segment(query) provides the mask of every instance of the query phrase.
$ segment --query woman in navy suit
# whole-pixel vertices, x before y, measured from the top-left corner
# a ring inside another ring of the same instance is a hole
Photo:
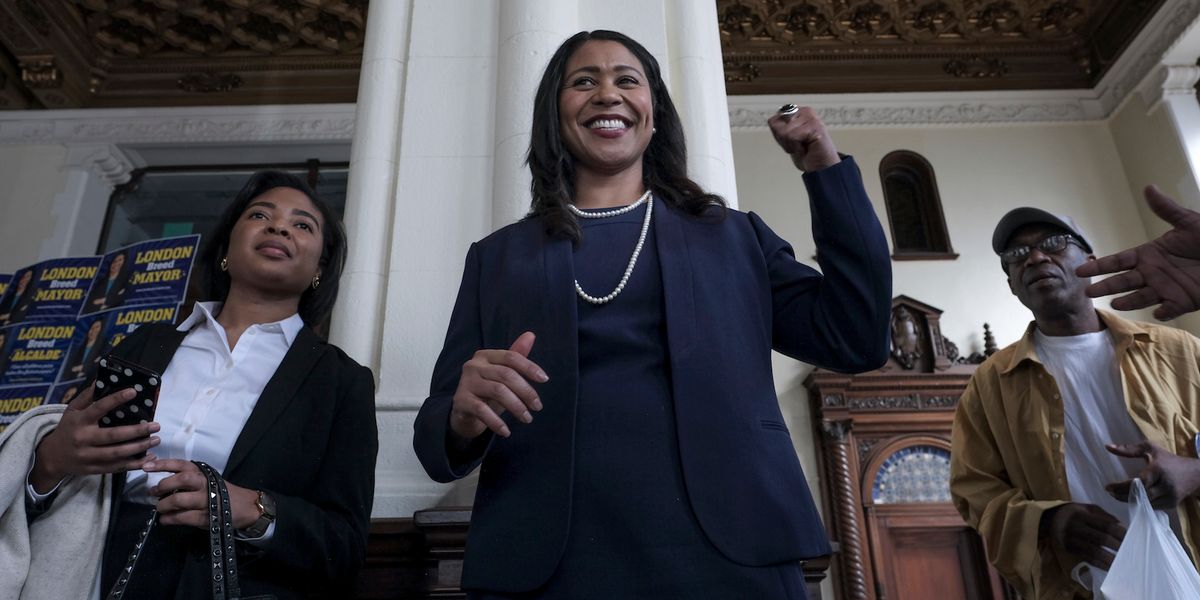
[[[552,56],[537,93],[528,163],[533,174],[531,211],[526,218],[473,244],[429,396],[416,419],[415,449],[431,477],[451,482],[482,464],[462,580],[471,598],[805,598],[799,561],[831,552],[778,406],[771,374],[771,349],[841,372],[873,369],[886,361],[891,278],[886,242],[852,159],[840,156],[814,112],[789,106],[768,121],[775,137],[801,171],[809,193],[822,274],[797,262],[790,247],[753,214],[734,211],[687,177],[684,133],[655,60],[640,44],[616,32],[596,31],[573,35]]]

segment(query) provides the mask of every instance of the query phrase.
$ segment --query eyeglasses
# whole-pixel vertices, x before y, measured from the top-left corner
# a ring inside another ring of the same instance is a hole
[[[1044,254],[1056,254],[1065,250],[1068,244],[1074,244],[1082,248],[1082,244],[1071,234],[1055,234],[1042,239],[1032,246],[1024,245],[1011,248],[1000,254],[1002,262],[1007,266],[1020,263],[1025,261],[1034,247]]]

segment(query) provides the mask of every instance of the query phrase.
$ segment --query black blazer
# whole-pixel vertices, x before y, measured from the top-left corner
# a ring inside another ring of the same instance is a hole
[[[227,481],[248,488],[268,491],[276,501],[277,516],[275,532],[263,550],[242,542],[237,546],[243,595],[274,594],[281,599],[333,593],[325,590],[347,585],[364,561],[374,489],[375,464],[378,442],[372,373],[306,327],[302,329],[263,392],[236,441],[223,475]],[[114,349],[113,354],[163,373],[186,334],[167,324],[142,325]],[[197,529],[197,548],[193,548],[183,572],[180,598],[208,599],[211,595],[207,536]],[[114,524],[125,477],[118,477],[114,486]],[[122,563],[130,548],[104,550],[119,552]]]
[[[891,280],[889,248],[853,160],[846,158],[841,164],[805,176],[822,274],[796,261],[791,247],[754,215],[730,210],[723,219],[692,218],[664,205],[655,207],[653,224],[661,266],[678,443],[686,488],[699,525],[717,549],[735,563],[759,566],[830,554],[830,547],[779,408],[772,377],[771,349],[829,369],[851,372],[877,368],[887,359]],[[416,418],[414,447],[426,471],[438,482],[463,477],[482,462],[462,579],[466,588],[518,593],[539,587],[554,573],[566,542],[572,501],[575,407],[578,377],[577,319],[571,242],[547,237],[543,223],[535,219],[507,226],[471,247],[443,350],[435,367],[430,394]],[[538,334],[530,357],[548,373],[550,381],[537,387],[544,407],[527,426],[506,415],[513,435],[504,440],[485,433],[477,444],[473,463],[452,465],[446,450],[450,409],[463,365],[478,348],[507,348],[526,329]]]

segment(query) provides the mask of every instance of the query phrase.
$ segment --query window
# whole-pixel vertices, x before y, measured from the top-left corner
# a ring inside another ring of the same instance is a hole
[[[925,158],[914,152],[903,150],[897,150],[885,156],[879,166],[893,244],[893,260],[952,260],[958,257],[951,247],[932,167]]]
[[[98,252],[102,254],[130,244],[151,239],[200,233],[204,242],[220,215],[255,171],[273,169],[290,172],[306,180],[339,217],[344,213],[348,168],[346,164],[320,164],[316,160],[305,164],[222,167],[155,167],[136,171],[131,181],[117,188],[111,198],[105,225],[101,233]]]
[[[104,227],[100,237],[98,254],[103,254],[130,244],[146,240],[199,233],[202,247],[223,212],[255,171],[272,169],[289,172],[303,178],[340,218],[344,216],[349,169],[346,163],[324,164],[311,160],[303,164],[273,165],[242,165],[227,167],[154,167],[135,171],[130,182],[118,187],[112,194]],[[176,323],[186,319],[195,301],[204,295],[194,269],[188,288],[188,296],[178,312]],[[328,337],[329,315],[313,328],[323,337]]]

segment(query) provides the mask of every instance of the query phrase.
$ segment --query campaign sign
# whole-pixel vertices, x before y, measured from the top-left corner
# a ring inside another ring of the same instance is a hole
[[[0,432],[17,419],[20,414],[42,404],[49,390],[49,385],[35,385],[33,386],[14,386],[0,387]]]
[[[8,362],[0,381],[0,385],[25,384],[49,384],[54,382],[60,370],[77,328],[75,320],[69,321],[39,322],[26,323],[4,329],[8,350],[5,356]]]
[[[197,253],[200,235],[178,237],[146,241],[116,250],[105,255],[100,262],[99,269],[80,314],[83,315],[123,307],[182,302],[186,296],[187,286],[193,262]]]
[[[97,361],[122,341],[139,326],[146,323],[173,322],[177,314],[177,304],[168,304],[120,308],[80,318],[65,361],[58,377],[59,382],[80,378],[92,378],[95,374]]]
[[[131,307],[113,311],[107,316],[107,323],[103,333],[107,349],[115,347],[121,343],[127,336],[143,324],[164,322],[173,323],[177,315],[178,305],[173,303],[172,304]]]
[[[45,402],[47,404],[56,404],[69,403],[79,393],[83,391],[85,385],[89,384],[89,380],[80,379],[70,381],[62,382],[51,387]]]
[[[36,266],[21,268],[14,273],[8,286],[4,293],[0,295],[0,326],[17,323],[24,320],[25,315],[31,303],[36,287],[34,282],[39,272]]]
[[[10,323],[74,319],[80,312],[87,292],[95,278],[100,257],[90,257],[57,259],[44,261],[35,266],[38,273],[32,282],[34,289],[31,299],[24,312],[23,320],[10,319]]]

